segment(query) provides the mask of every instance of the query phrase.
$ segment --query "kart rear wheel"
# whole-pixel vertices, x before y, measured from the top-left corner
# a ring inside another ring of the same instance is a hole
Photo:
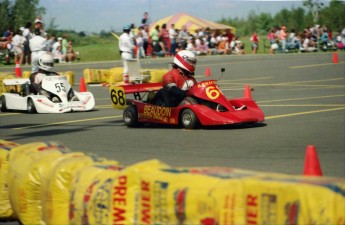
[[[4,95],[3,94],[0,98],[0,112],[6,112],[7,111],[6,104],[6,99]]]
[[[123,114],[123,118],[124,122],[127,127],[137,127],[139,125],[138,120],[138,114],[136,106],[132,105],[130,105],[124,110]]]
[[[181,114],[180,120],[182,124],[185,129],[194,129],[198,127],[199,125],[199,121],[197,117],[194,112],[190,109],[184,109],[182,113]]]
[[[30,97],[28,100],[27,107],[28,114],[29,113],[33,114],[31,113],[36,113],[36,109],[33,101]]]

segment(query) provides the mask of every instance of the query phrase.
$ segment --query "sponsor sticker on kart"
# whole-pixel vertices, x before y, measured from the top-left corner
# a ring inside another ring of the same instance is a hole
[[[62,81],[67,80],[67,77],[63,76],[51,76],[44,78],[48,81]]]

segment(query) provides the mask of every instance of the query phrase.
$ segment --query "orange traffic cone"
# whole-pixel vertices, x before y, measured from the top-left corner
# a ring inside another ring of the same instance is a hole
[[[337,52],[334,52],[333,57],[333,63],[335,63],[335,64],[339,62],[338,56]]]
[[[18,77],[22,77],[22,72],[20,66],[20,62],[18,61],[16,61],[15,71],[15,75]]]
[[[245,98],[249,98],[252,99],[251,90],[248,84],[246,84],[245,87],[244,92],[244,96]]]
[[[304,170],[303,175],[308,176],[321,176],[323,175],[321,169],[318,157],[315,146],[311,145],[307,146],[305,159]]]
[[[84,78],[85,77],[81,77],[80,80],[80,84],[79,91],[82,92],[87,92],[87,90]]]
[[[208,76],[210,76],[210,68],[208,67],[206,67],[205,71],[205,75]]]

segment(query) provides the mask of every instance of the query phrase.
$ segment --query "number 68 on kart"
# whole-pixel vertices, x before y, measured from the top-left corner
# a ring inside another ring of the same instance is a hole
[[[123,87],[113,87],[110,92],[112,104],[113,108],[120,109],[125,109],[126,107],[126,99],[125,92]]]

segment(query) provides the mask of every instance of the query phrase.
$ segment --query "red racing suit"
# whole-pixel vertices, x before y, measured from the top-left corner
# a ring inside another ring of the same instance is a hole
[[[195,84],[197,83],[196,79],[192,76],[183,73],[180,69],[176,68],[173,68],[167,73],[163,76],[163,88],[167,93],[167,98],[169,103],[166,105],[172,106],[176,106],[187,96],[187,92],[189,88],[190,88]]]
[[[194,84],[197,83],[196,79],[192,76],[191,76],[184,74],[178,69],[173,68],[163,76],[163,87],[167,87],[172,88],[170,87],[175,86],[180,89],[186,91]]]

